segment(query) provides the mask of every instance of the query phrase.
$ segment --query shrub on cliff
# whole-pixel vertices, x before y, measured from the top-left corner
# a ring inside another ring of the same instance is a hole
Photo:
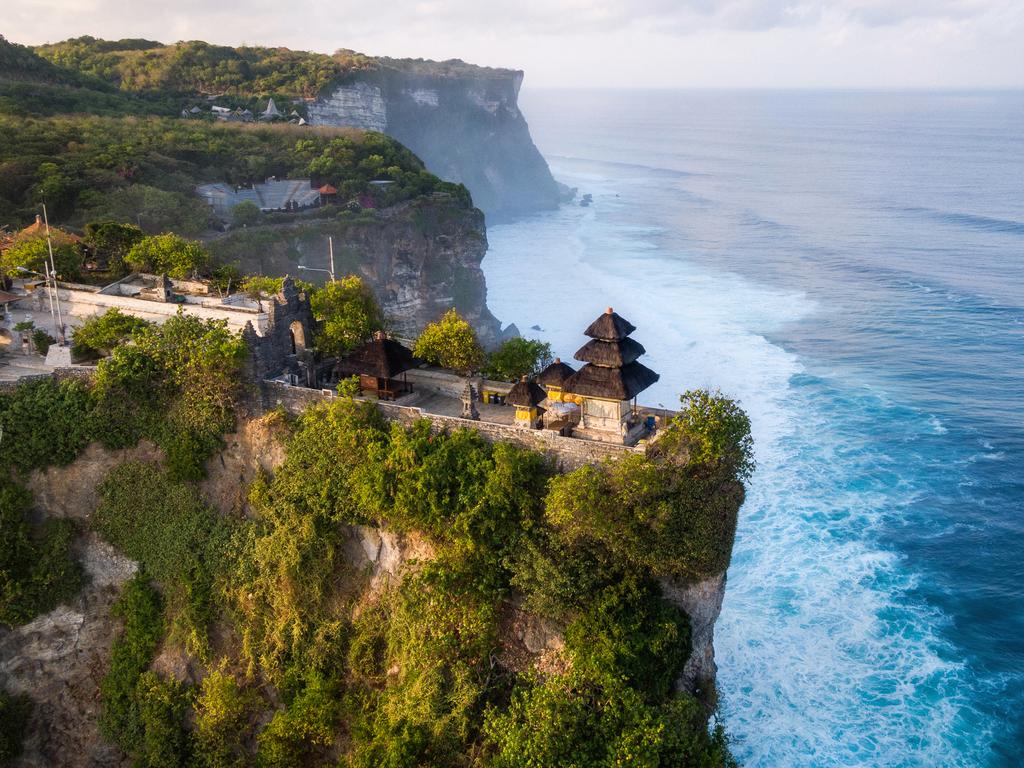
[[[171,480],[157,465],[128,461],[114,468],[98,487],[100,502],[92,518],[93,527],[108,541],[131,558],[140,562],[148,574],[161,584],[170,620],[171,637],[192,653],[204,656],[207,649],[206,630],[215,615],[214,578],[224,559],[228,533],[225,523],[207,507],[192,486]]]
[[[83,572],[72,554],[73,523],[69,520],[49,520],[39,525],[30,524],[28,517],[31,495],[22,488],[0,478],[0,587],[0,625],[16,626],[52,609],[78,592],[83,582]]]
[[[21,382],[13,392],[0,393],[0,466],[11,467],[24,473],[53,464],[62,465],[71,462],[91,439],[94,428],[91,418],[92,400],[87,385],[74,380],[56,382],[50,379]]]
[[[479,368],[485,357],[471,325],[459,315],[455,309],[450,309],[437,321],[427,326],[416,341],[413,351],[416,356],[431,364],[465,373],[469,373]]]
[[[592,541],[656,575],[687,581],[699,581],[725,571],[729,564],[739,508],[744,498],[743,481],[752,469],[751,444],[747,417],[731,400],[701,391],[685,395],[686,408],[651,446],[647,456],[631,456],[599,466],[587,466],[551,480],[546,510],[548,519],[568,541]]]

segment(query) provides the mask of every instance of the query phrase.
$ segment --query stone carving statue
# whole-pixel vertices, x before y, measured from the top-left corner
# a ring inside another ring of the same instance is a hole
[[[466,385],[461,397],[463,408],[462,417],[471,420],[479,420],[479,413],[476,405],[477,395],[477,391],[470,380],[466,380]]]

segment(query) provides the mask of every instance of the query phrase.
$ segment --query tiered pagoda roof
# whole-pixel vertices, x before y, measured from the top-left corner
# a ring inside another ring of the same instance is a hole
[[[636,327],[620,316],[609,307],[606,311],[583,332],[592,339],[575,353],[575,359],[586,363],[580,371],[569,377],[564,386],[566,391],[583,396],[628,401],[660,379],[659,375],[636,360],[645,353],[644,347],[629,337]]]

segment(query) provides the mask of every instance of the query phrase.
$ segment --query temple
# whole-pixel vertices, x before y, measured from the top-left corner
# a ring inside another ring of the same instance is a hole
[[[629,337],[636,327],[609,308],[583,332],[591,339],[575,353],[574,358],[586,364],[580,370],[567,378],[561,386],[560,396],[573,395],[580,406],[580,422],[573,431],[574,436],[609,442],[632,444],[644,435],[646,427],[635,406],[635,399],[638,394],[659,380],[659,375],[637,361],[646,351],[642,345]]]

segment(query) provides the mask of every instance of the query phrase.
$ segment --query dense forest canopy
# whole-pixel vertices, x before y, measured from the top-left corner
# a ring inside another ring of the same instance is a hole
[[[200,41],[180,42],[170,45],[144,40],[105,41],[86,36],[36,48],[37,52],[47,60],[63,68],[94,76],[127,91],[191,94],[211,94],[249,97],[282,94],[297,98],[314,98],[327,85],[354,71],[372,69],[378,65],[376,59],[349,50],[340,50],[332,55],[283,48],[219,46]]]
[[[242,185],[270,178],[315,178],[336,187],[342,202],[359,195],[372,195],[381,206],[439,191],[448,192],[464,203],[470,202],[464,187],[442,181],[425,170],[421,161],[400,143],[384,135],[347,129],[305,128],[288,125],[240,125],[158,118],[104,118],[69,116],[45,119],[23,119],[0,115],[0,223],[16,227],[31,221],[39,203],[46,202],[52,221],[81,226],[89,221],[106,219],[134,223],[151,232],[171,230],[194,235],[210,226],[210,210],[195,194],[196,185],[214,181]],[[383,190],[372,190],[368,182],[382,178],[396,182]]]

